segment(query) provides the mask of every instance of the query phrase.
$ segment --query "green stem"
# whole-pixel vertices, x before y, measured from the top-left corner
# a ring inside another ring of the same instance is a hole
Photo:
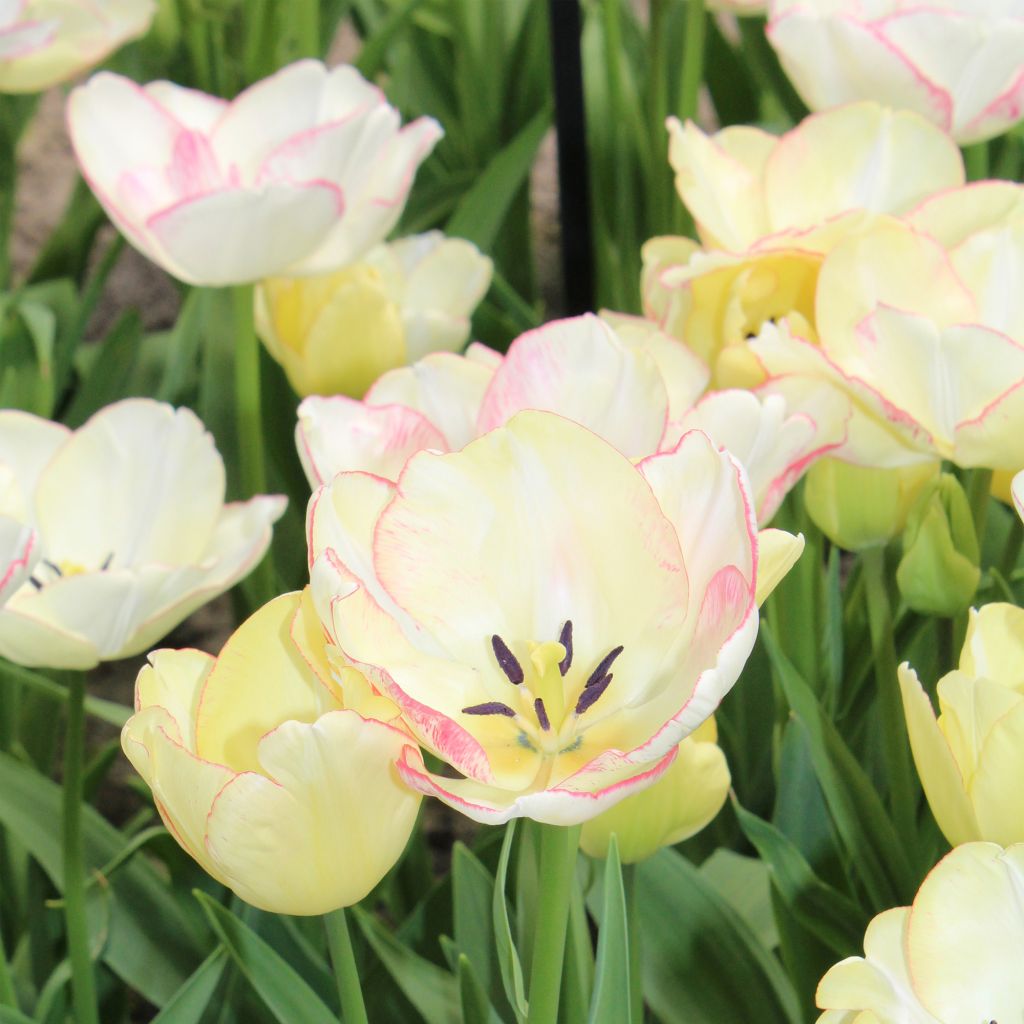
[[[267,491],[261,407],[260,345],[254,329],[253,290],[251,285],[241,285],[232,289],[235,311],[236,338],[235,349],[235,403],[237,436],[242,496],[247,499]],[[259,606],[276,596],[272,560],[269,552],[251,574],[251,586]]]
[[[881,734],[892,810],[898,832],[910,842],[915,833],[915,803],[912,783],[913,777],[903,709],[898,687],[898,667],[894,643],[893,620],[887,585],[884,548],[878,547],[863,551],[862,558],[865,593],[881,720]]]
[[[742,42],[742,57],[762,98],[762,117],[766,120],[773,120],[776,115],[774,111],[765,108],[765,99],[769,100],[778,108],[778,113],[787,116],[795,124],[806,115],[806,109],[779,65],[765,34],[765,23],[762,17],[741,17],[737,19]]]
[[[698,111],[698,100],[700,87],[703,80],[706,21],[705,5],[703,0],[687,0],[688,4],[686,17],[685,36],[677,112],[680,120],[695,119]]]
[[[324,916],[324,921],[333,969],[338,991],[344,1024],[367,1024],[368,1020],[363,997],[346,915],[344,908],[339,909]]]
[[[293,0],[287,6],[290,12],[290,17],[294,17],[296,21],[296,35],[298,46],[298,56],[317,58],[321,57],[320,32],[320,5],[319,0]]]
[[[536,917],[536,930],[530,976],[528,1024],[551,1024],[557,1020],[573,875],[576,861],[580,830],[578,826],[569,828],[542,824],[540,831],[540,857],[538,902]]]
[[[8,1007],[18,1010],[18,1005],[16,993],[3,940],[2,928],[0,930],[0,1007]]]
[[[83,772],[85,737],[85,677],[82,672],[67,673],[68,687],[67,728],[65,744],[63,799],[64,898],[69,960],[71,967],[73,1002],[76,1024],[99,1024],[93,967],[90,953],[86,908],[85,868],[81,824],[83,798]]]
[[[967,487],[967,495],[973,519],[979,550],[983,550],[984,535],[989,507],[991,503],[991,494],[992,470],[983,468],[976,468],[971,471]]]
[[[1024,524],[1019,517],[1015,515],[1011,523],[999,565],[1002,576],[1008,579],[1014,571],[1019,560],[1024,540]]]
[[[641,962],[641,943],[642,939],[636,895],[637,875],[635,864],[623,864],[622,871],[626,904],[629,951],[629,967],[631,1018],[634,1024],[642,1024],[644,1017],[643,982]]]
[[[979,143],[962,148],[967,181],[977,181],[987,178],[989,173],[989,152],[988,143]]]

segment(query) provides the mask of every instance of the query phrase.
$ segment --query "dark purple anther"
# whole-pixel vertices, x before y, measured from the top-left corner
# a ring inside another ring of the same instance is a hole
[[[511,682],[516,685],[522,684],[524,680],[524,672],[519,662],[504,641],[497,635],[493,635],[491,639],[492,647],[495,657],[500,667]]]
[[[567,620],[560,631],[559,641],[563,646],[565,650],[565,655],[563,659],[559,664],[560,674],[564,677],[571,667],[573,654],[573,629],[571,620]]]
[[[582,691],[575,708],[575,715],[581,715],[589,709],[605,692],[612,680],[613,675],[609,673],[599,680],[593,683],[588,683],[586,688]]]
[[[592,673],[585,684],[585,688],[591,688],[601,683],[607,674],[610,667],[624,649],[621,644],[610,651],[601,661]]]
[[[109,569],[114,557],[114,553],[110,552],[106,557],[100,568],[100,571],[105,571]]]
[[[42,564],[50,568],[58,577],[63,577],[63,572],[59,565],[47,559],[41,559]]]
[[[509,717],[515,717],[516,713],[512,708],[507,705],[500,702],[487,702],[481,704],[463,708],[461,713],[472,715],[499,715]]]
[[[542,698],[537,698],[534,703],[535,712],[540,726],[543,731],[550,731],[550,722]]]

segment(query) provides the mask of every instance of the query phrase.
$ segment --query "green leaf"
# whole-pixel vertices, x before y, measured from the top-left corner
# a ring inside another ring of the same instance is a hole
[[[9,1007],[0,1007],[0,1024],[38,1024],[33,1019],[16,1009]]]
[[[472,964],[466,954],[460,953],[458,957],[456,971],[461,1006],[462,1024],[492,1024],[492,1021],[500,1021],[490,1005],[483,987],[476,975]]]
[[[94,413],[106,405],[125,397],[125,381],[131,374],[139,355],[143,332],[140,317],[133,309],[119,318],[99,347],[91,346],[81,349],[91,357],[75,396],[64,417],[64,423],[73,428],[80,426]]]
[[[765,948],[774,949],[779,943],[773,915],[770,892],[770,874],[768,866],[760,860],[738,854],[726,848],[719,848],[699,866],[701,874],[748,924]]]
[[[630,961],[628,926],[622,874],[616,838],[613,834],[610,841],[603,878],[603,905],[598,942],[594,989],[587,1024],[632,1024],[629,969]]]
[[[915,881],[902,844],[876,790],[804,681],[780,648],[771,629],[762,623],[762,636],[777,677],[796,720],[806,733],[813,764],[827,804],[839,835],[871,901],[872,910],[879,911],[890,907],[910,904],[916,889]]]
[[[365,78],[370,79],[378,72],[383,64],[387,51],[398,34],[424,0],[405,0],[400,6],[396,7],[378,27],[367,37],[356,61],[355,66]]]
[[[273,949],[234,914],[206,894],[196,890],[195,894],[213,929],[241,972],[276,1019],[282,1024],[337,1024],[337,1019],[296,971],[279,956]]]
[[[111,904],[110,934],[102,955],[111,970],[156,1006],[161,1006],[173,996],[209,951],[207,937],[198,933],[192,920],[185,914],[168,885],[145,859],[136,857],[108,882]],[[59,890],[63,882],[63,857],[60,835],[61,787],[8,755],[0,753],[0,823],[17,837]],[[82,813],[86,864],[91,868],[108,862],[129,842],[128,837],[108,824],[96,811],[85,805]]]
[[[533,118],[491,161],[459,203],[446,227],[447,234],[469,240],[485,251],[491,249],[507,213],[520,189],[528,177],[539,145],[550,123],[550,108],[545,106]]]
[[[868,920],[862,909],[845,895],[817,877],[797,847],[782,833],[772,825],[743,808],[734,799],[733,806],[743,832],[767,864],[780,897],[800,924],[832,949],[840,958],[858,953]]]
[[[663,1024],[735,1024],[739,1021],[757,1021],[761,1024],[799,1024],[801,1018],[795,993],[776,958],[761,944],[748,925],[687,859],[674,850],[664,849],[637,867],[637,911],[644,941],[642,958],[645,998]]]
[[[400,941],[371,915],[357,907],[353,913],[368,942],[395,983],[428,1024],[458,1024],[461,1020],[461,997],[455,977],[442,968],[418,955]]]
[[[153,1020],[151,1024],[199,1024],[217,988],[226,964],[226,953],[222,947],[215,950],[177,992]]]
[[[499,967],[506,996],[519,1024],[526,1020],[528,1010],[522,968],[517,950],[513,941],[506,897],[506,884],[510,855],[517,824],[514,819],[506,827],[495,882],[492,907],[492,915]]]
[[[470,850],[462,842],[455,842],[452,854],[453,905],[455,942],[460,954],[468,958],[472,965],[474,974],[486,992],[492,992],[492,985],[498,982],[493,928],[491,922],[494,886],[494,880],[490,873]]]

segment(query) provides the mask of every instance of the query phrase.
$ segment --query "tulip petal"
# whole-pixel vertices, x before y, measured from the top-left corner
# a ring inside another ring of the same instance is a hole
[[[905,663],[899,667],[898,677],[909,738],[916,767],[935,819],[944,834],[953,845],[982,838],[971,802],[966,792],[964,776],[937,722],[930,702],[922,687],[914,670]]]
[[[973,678],[984,677],[1019,693],[1024,693],[1024,679],[1019,668],[1024,662],[1024,609],[1002,602],[994,602],[977,609],[970,609],[966,635],[960,657],[959,668],[967,676]]]
[[[477,436],[477,420],[482,401],[497,368],[501,366],[503,359],[501,355],[480,345],[472,347],[465,357],[441,352],[428,355],[410,366],[398,368],[383,375],[367,392],[365,400],[371,406],[402,405],[420,413],[442,433],[443,443],[421,445],[442,450],[456,450],[462,448]],[[481,358],[481,352],[494,357],[493,365]]]
[[[1007,850],[990,843],[972,843],[955,848],[927,876],[915,898],[907,928],[910,973],[914,989],[924,1007],[944,1021],[1013,1021],[1024,1015],[1024,973],[1019,970],[1019,952],[1024,946],[1024,916],[1021,912],[1021,894],[1024,889],[1024,846],[1018,845]]]
[[[1015,707],[995,722],[989,731],[982,747],[970,789],[970,799],[977,815],[979,836],[1004,846],[1024,841],[1024,788],[1019,785],[1024,747],[1024,700],[1019,700]]]
[[[481,434],[508,421],[514,413],[527,409],[554,411],[590,429],[627,455],[636,459],[658,449],[667,422],[668,396],[657,362],[645,351],[624,345],[609,326],[591,314],[551,323],[519,336],[511,345],[503,364],[494,375],[479,411],[478,428]]]
[[[88,568],[100,567],[112,554],[116,568],[150,562],[178,564],[200,561],[222,505],[225,485],[223,463],[206,428],[190,410],[173,408],[145,399],[130,399],[104,408],[67,439],[40,476],[36,494],[36,517],[49,557],[55,561],[66,559]],[[187,492],[188,502],[179,500]]]
[[[209,855],[233,890],[253,905],[269,911],[293,914],[322,914],[360,901],[380,880],[400,856],[415,822],[421,797],[401,784],[393,767],[409,741],[399,730],[341,709],[324,715],[312,723],[286,721],[259,740],[259,763],[269,778],[255,773],[240,774],[221,791],[209,814],[206,843]]]
[[[23,583],[28,580],[40,555],[38,537],[32,527],[4,515],[0,515],[0,608]]]
[[[5,474],[0,486],[0,513],[24,521],[34,520],[35,514],[32,499],[39,477],[56,452],[71,437],[71,431],[64,426],[19,410],[0,410],[0,468]]]
[[[771,528],[758,531],[758,555],[756,597],[756,602],[759,608],[802,555],[805,544],[803,534],[793,535],[783,530]]]
[[[402,405],[371,405],[341,396],[326,397],[310,396],[299,405],[296,443],[301,461],[312,488],[330,481],[339,472],[362,471],[393,480],[397,478],[403,466],[414,453],[426,448],[444,450],[448,446],[440,431],[422,414]]]

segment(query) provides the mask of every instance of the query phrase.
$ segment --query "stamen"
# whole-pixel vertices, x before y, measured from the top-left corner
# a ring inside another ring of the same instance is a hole
[[[550,723],[543,700],[538,697],[534,702],[534,709],[540,726],[543,731],[550,731]]]
[[[499,715],[509,717],[515,717],[516,713],[512,708],[505,704],[500,702],[488,702],[477,705],[466,707],[462,709],[462,713],[472,715]]]
[[[59,576],[62,577],[64,574],[59,565],[47,559],[41,559],[41,562]]]
[[[42,590],[43,584],[33,576],[29,576],[29,581],[36,590]]]
[[[100,567],[100,571],[106,571],[110,566],[113,560],[114,556],[114,552],[110,552]]]
[[[565,655],[563,659],[559,664],[560,673],[564,677],[571,667],[573,655],[573,628],[571,620],[567,620],[560,631],[559,641],[563,646],[565,650]]]
[[[588,679],[585,685],[585,689],[595,686],[602,682],[608,671],[611,666],[624,649],[621,644],[613,649],[605,656],[594,670]]]
[[[588,683],[586,688],[582,691],[575,708],[575,715],[582,715],[602,696],[614,676],[610,673],[594,683]]]
[[[496,634],[491,637],[492,648],[497,662],[509,680],[515,685],[521,685],[525,679],[522,667],[514,655],[502,639]]]

